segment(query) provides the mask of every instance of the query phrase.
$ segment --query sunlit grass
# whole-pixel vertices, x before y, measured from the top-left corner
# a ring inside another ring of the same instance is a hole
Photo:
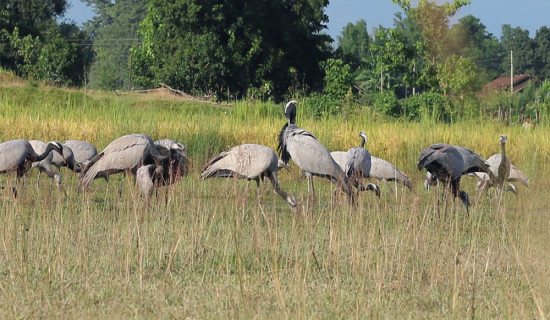
[[[130,178],[125,182],[122,199],[115,194],[122,177],[113,177],[109,183],[97,179],[87,194],[77,193],[77,176],[63,168],[62,172],[68,195],[66,199],[48,178],[41,177],[40,190],[36,185],[36,172],[31,171],[20,198],[14,201],[8,189],[0,190],[0,318],[306,318],[540,318],[550,314],[550,272],[549,171],[546,165],[550,150],[550,137],[543,126],[529,132],[518,126],[506,127],[494,122],[470,122],[450,124],[391,122],[370,119],[367,111],[346,120],[339,118],[312,120],[299,113],[298,124],[309,130],[331,150],[345,150],[360,143],[358,132],[364,130],[368,137],[367,147],[372,154],[387,159],[411,176],[415,190],[414,194],[392,183],[382,183],[380,200],[369,193],[361,194],[356,208],[351,208],[330,182],[317,178],[314,208],[306,213],[307,186],[294,164],[291,171],[280,171],[280,185],[301,202],[295,213],[266,183],[261,190],[261,210],[257,203],[255,183],[251,183],[248,197],[243,206],[245,181],[214,179],[199,181],[199,171],[210,156],[240,143],[260,143],[276,149],[277,134],[285,122],[281,105],[240,102],[230,107],[168,99],[72,91],[30,86],[4,86],[0,88],[0,141],[18,138],[50,140],[81,139],[94,143],[100,150],[116,137],[133,132],[144,132],[156,139],[168,137],[185,143],[193,162],[190,175],[174,186],[161,189],[149,203],[140,197]],[[520,187],[519,197],[476,196],[474,178],[465,177],[462,184],[474,203],[468,216],[463,207],[449,199],[438,203],[436,189],[428,193],[421,187],[425,173],[415,170],[419,151],[431,143],[446,142],[469,147],[486,157],[499,152],[498,136],[508,134],[508,156],[533,180],[530,189]],[[1,176],[0,183],[5,186],[7,177]]]

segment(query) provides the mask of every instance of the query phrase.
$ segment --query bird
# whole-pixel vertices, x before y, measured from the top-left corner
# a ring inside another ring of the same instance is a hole
[[[251,180],[256,181],[259,195],[259,184],[260,180],[266,177],[271,181],[276,193],[288,203],[293,208],[297,207],[297,202],[295,198],[281,189],[278,183],[277,175],[280,165],[287,168],[286,164],[280,162],[274,150],[267,146],[256,144],[243,144],[231,148],[222,152],[210,160],[201,171],[201,180],[216,177],[222,177],[244,179],[248,180],[245,193],[245,200],[249,184]]]
[[[426,178],[424,181],[424,186],[429,193],[430,186],[431,187],[440,185],[438,180],[437,177],[428,171],[426,173]]]
[[[478,191],[482,192],[495,185],[498,189],[503,190],[510,191],[517,195],[517,189],[515,185],[511,183],[505,184],[508,181],[512,182],[516,181],[520,182],[528,188],[530,181],[524,173],[511,163],[509,159],[506,155],[505,145],[507,142],[507,135],[501,135],[499,139],[501,146],[501,152],[493,155],[486,160],[490,164],[490,169],[494,177],[493,181],[490,179],[489,174],[482,172],[476,172],[472,174],[482,180],[476,185]]]
[[[45,158],[39,161],[36,161],[31,164],[31,168],[38,168],[39,172],[37,179],[37,187],[39,184],[40,176],[42,172],[55,181],[57,188],[62,184],[62,177],[60,173],[52,170],[52,165],[54,154],[54,152],[50,152]],[[40,140],[29,140],[29,142],[36,154],[44,153],[46,149],[48,144]],[[63,156],[56,153],[63,162]]]
[[[131,134],[119,137],[106,146],[104,150],[89,161],[82,169],[80,173],[80,190],[87,190],[89,186],[96,177],[104,177],[107,179],[110,175],[122,172],[126,175],[130,174],[135,175],[139,167],[154,163],[158,165],[166,157],[161,155],[155,146],[151,137],[145,134],[137,133],[139,134]],[[124,178],[119,188],[119,195],[121,195]]]
[[[41,161],[49,155],[52,150],[56,151],[57,153],[62,154],[62,147],[60,143],[56,141],[49,142],[43,152],[37,154],[28,140],[22,139],[16,139],[0,143],[0,173],[16,174],[17,178],[24,177],[31,166],[33,162]],[[17,196],[17,192],[14,187],[14,196]],[[17,185],[18,178],[16,182]]]
[[[395,181],[405,186],[412,191],[412,184],[409,177],[390,162],[384,159],[376,157],[371,155],[371,165],[370,176],[378,181],[378,183],[381,181]]]
[[[468,194],[464,191],[460,189],[460,182],[462,175],[472,172],[490,172],[489,165],[483,158],[471,150],[463,147],[450,145],[443,143],[438,143],[423,149],[420,153],[418,161],[418,170],[426,169],[440,181],[449,186],[451,192],[455,198],[459,197],[468,212],[470,204]]]
[[[160,165],[152,164],[141,166],[136,173],[136,182],[144,195],[149,196],[152,194],[154,188],[156,188],[177,183],[187,172],[187,155],[186,148],[183,144],[171,139],[162,139],[154,142],[155,146],[161,155],[165,156],[166,158],[160,162]]]
[[[339,151],[332,151],[330,154],[346,175],[352,184],[356,187],[358,191],[362,191],[369,190],[374,192],[379,198],[380,194],[378,185],[370,183],[365,187],[362,182],[363,178],[367,178],[370,176],[371,166],[371,154],[364,148],[367,138],[365,132],[361,131],[358,136],[362,138],[362,142],[360,147],[352,147],[347,152]]]
[[[278,150],[284,163],[288,165],[288,163],[291,158],[304,173],[308,180],[308,193],[314,194],[313,176],[323,177],[335,182],[339,185],[353,203],[353,193],[347,177],[341,168],[332,157],[327,149],[308,131],[301,128],[296,125],[296,107],[297,101],[291,101],[286,104],[284,111],[285,116],[288,120],[279,133],[278,146]]]
[[[72,149],[68,146],[61,143],[63,150],[63,157],[57,153],[53,153],[52,161],[52,165],[54,165],[60,173],[60,167],[66,167],[70,170],[77,173],[80,172],[80,165],[76,161]]]
[[[86,161],[90,160],[98,154],[97,150],[95,146],[85,141],[79,140],[67,140],[62,142],[63,146],[68,146],[72,152],[74,157],[74,161],[78,164],[82,165]]]
[[[161,155],[166,156],[166,159],[161,162],[164,169],[162,178],[163,180],[162,185],[172,184],[178,182],[183,176],[187,174],[188,169],[187,164],[188,154],[185,145],[172,139],[163,139],[153,142]]]
[[[455,145],[454,148],[460,153],[464,161],[464,165],[465,171],[461,174],[466,175],[466,174],[470,175],[474,174],[476,169],[479,165],[479,160],[482,159],[487,165],[490,164],[479,155],[470,149]],[[437,175],[433,174],[429,171],[427,171],[425,180],[424,185],[428,191],[431,186],[435,186],[439,184],[439,180]],[[488,173],[480,172],[488,175],[489,179],[494,179],[492,171]]]

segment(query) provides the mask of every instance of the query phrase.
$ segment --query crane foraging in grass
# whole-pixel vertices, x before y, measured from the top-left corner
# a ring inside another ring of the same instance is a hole
[[[308,180],[308,195],[314,194],[313,176],[323,177],[335,182],[344,192],[353,203],[354,196],[348,178],[340,167],[334,160],[327,149],[308,131],[301,128],[296,125],[296,101],[290,101],[285,105],[284,112],[287,122],[280,131],[279,135],[278,150],[281,156],[282,161],[287,165],[291,158],[304,173]]]
[[[438,180],[448,186],[454,198],[459,197],[466,208],[468,213],[470,204],[468,193],[460,189],[460,182],[462,175],[472,172],[490,172],[489,165],[483,158],[471,150],[463,147],[450,145],[443,143],[438,143],[423,149],[420,153],[418,161],[418,170],[425,169]]]
[[[136,182],[144,195],[150,196],[155,188],[173,184],[178,182],[188,172],[187,163],[187,154],[186,147],[182,144],[171,139],[162,139],[154,142],[155,146],[161,155],[165,157],[159,164],[150,164],[142,166],[136,171]]]
[[[365,132],[361,131],[359,134],[362,140],[360,147],[352,147],[347,152],[341,151],[336,151],[329,153],[346,175],[351,183],[357,188],[358,192],[369,190],[374,192],[376,196],[380,196],[379,187],[375,184],[369,183],[365,186],[362,179],[369,178],[372,166],[370,153],[364,148],[367,138]]]
[[[135,175],[139,167],[153,163],[157,165],[166,158],[160,154],[150,136],[143,134],[129,134],[116,139],[106,146],[104,150],[89,161],[82,169],[80,176],[80,186],[81,190],[87,190],[94,179],[98,177],[104,177],[107,179],[110,175],[123,172],[125,176],[129,174]],[[119,188],[119,195],[121,195],[124,178]]]
[[[260,179],[267,177],[271,182],[276,193],[288,203],[293,208],[297,206],[297,202],[295,198],[281,189],[278,183],[277,173],[281,165],[289,169],[285,164],[280,163],[278,157],[272,149],[266,146],[255,144],[242,144],[234,147],[217,155],[208,162],[201,172],[201,180],[216,177],[220,177],[244,179],[248,180],[244,194],[246,199],[249,185],[251,180],[256,181],[258,189],[258,199],[259,197]]]
[[[15,140],[7,141],[0,144],[0,173],[17,174],[16,185],[17,186],[20,177],[25,177],[33,162],[41,161],[49,155],[52,150],[62,155],[62,147],[60,143],[56,141],[49,142],[46,146],[45,150],[41,153],[36,153],[29,141],[22,139],[17,139]],[[13,188],[14,196],[17,196],[16,187]]]
[[[501,135],[499,139],[501,147],[501,152],[493,155],[487,159],[492,173],[495,178],[491,179],[488,173],[480,172],[476,172],[472,174],[482,180],[477,185],[478,191],[482,192],[493,186],[497,188],[499,191],[503,190],[512,192],[517,195],[517,187],[511,183],[506,184],[506,182],[521,182],[524,186],[529,187],[530,180],[524,173],[511,163],[509,158],[506,155],[505,145],[507,142],[507,135]]]

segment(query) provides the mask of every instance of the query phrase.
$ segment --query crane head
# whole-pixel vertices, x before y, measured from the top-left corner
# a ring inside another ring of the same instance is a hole
[[[501,135],[499,140],[501,144],[506,144],[507,142],[507,136],[505,135]]]
[[[288,119],[288,123],[291,124],[295,124],[296,118],[296,105],[298,102],[294,100],[292,100],[287,103],[284,110],[285,117]]]
[[[362,139],[361,147],[365,147],[364,146],[367,141],[368,140],[365,132],[364,131],[360,131],[359,135]]]

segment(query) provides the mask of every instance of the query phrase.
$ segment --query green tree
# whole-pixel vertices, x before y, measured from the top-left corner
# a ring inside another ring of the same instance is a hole
[[[36,80],[47,80],[60,85],[68,85],[75,86],[79,85],[84,73],[79,73],[74,68],[79,66],[76,62],[79,53],[77,43],[70,44],[59,34],[55,34],[48,42],[44,43],[40,41],[40,37],[34,37],[30,35],[22,36],[19,34],[19,30],[16,26],[12,34],[3,29],[1,37],[8,41],[13,50],[15,57],[16,69],[20,76]]]
[[[470,59],[456,56],[452,56],[447,59],[445,63],[438,65],[438,73],[440,81],[440,84],[443,94],[459,98],[473,94],[476,90],[476,83],[477,73],[475,64]]]
[[[148,8],[148,13],[139,30],[143,37],[143,43],[133,51],[139,79],[143,83],[152,82],[163,82],[188,92],[212,94],[218,97],[228,94],[245,94],[251,87],[261,87],[268,83],[273,83],[273,94],[280,97],[285,95],[294,77],[307,88],[318,88],[322,86],[323,72],[319,63],[329,58],[330,50],[328,43],[330,36],[319,33],[328,19],[323,9],[329,2],[325,0],[270,1],[244,1],[230,2],[215,0],[174,0],[170,1],[150,0]]]
[[[501,42],[505,51],[507,54],[505,57],[502,65],[504,70],[510,70],[510,51],[513,51],[513,56],[514,74],[535,74],[534,66],[535,64],[535,41],[529,37],[529,30],[524,30],[520,27],[513,28],[506,23],[502,28]]]
[[[67,7],[67,0],[2,0],[0,3],[0,30],[5,28],[8,32],[12,32],[17,27],[23,36],[29,35],[36,36],[42,35],[45,29],[55,24],[55,19],[62,16]]]
[[[365,59],[369,56],[370,37],[367,31],[367,25],[365,20],[361,19],[356,24],[348,23],[342,31],[341,35],[337,37],[338,48],[342,53],[351,62],[357,65],[359,65],[363,59]]]
[[[139,23],[143,20],[146,14],[147,0],[119,0],[115,1],[105,0],[86,0],[87,4],[94,8],[95,15],[93,19],[85,24],[85,28],[87,32],[93,35],[93,50],[95,54],[95,61],[92,66],[90,73],[90,87],[109,89],[132,89],[133,85],[132,79],[133,75],[133,62],[130,58],[130,49],[140,41],[138,34]]]
[[[15,70],[20,76],[35,79],[42,79],[64,85],[81,85],[85,77],[85,71],[91,60],[90,52],[83,40],[89,37],[73,24],[63,23],[58,23],[58,19],[62,17],[67,7],[67,0],[1,0],[0,5],[0,28],[3,40],[0,46],[0,63],[3,68]]]
[[[387,29],[379,28],[376,33],[375,40],[372,45],[372,50],[375,62],[375,73],[380,80],[381,91],[383,88],[390,89],[396,89],[397,87],[406,88],[415,86],[417,78],[415,71],[415,59],[417,55],[416,47],[409,45],[401,34],[394,29]]]
[[[324,93],[336,99],[343,100],[348,92],[351,88],[353,84],[353,78],[352,74],[350,70],[350,66],[346,64],[341,60],[337,59],[329,59],[325,62],[322,65],[325,71],[325,75],[324,82],[325,80]]]
[[[421,31],[425,45],[433,62],[445,60],[444,51],[445,38],[447,34],[449,21],[461,7],[469,4],[471,0],[456,0],[439,5],[434,2],[426,0],[420,0],[416,8],[411,7],[411,0],[391,0],[397,4],[404,10],[406,14],[412,18]]]
[[[451,28],[447,36],[446,45],[447,56],[455,55],[469,58],[476,64],[478,71],[478,87],[489,81],[496,78],[504,71],[500,62],[506,54],[502,46],[496,37],[489,33],[479,19],[471,15],[469,15],[460,19],[458,23]]]
[[[535,64],[534,68],[536,72],[535,75],[542,80],[550,79],[550,28],[543,26],[536,33],[535,40],[534,38],[536,48],[535,55]]]

